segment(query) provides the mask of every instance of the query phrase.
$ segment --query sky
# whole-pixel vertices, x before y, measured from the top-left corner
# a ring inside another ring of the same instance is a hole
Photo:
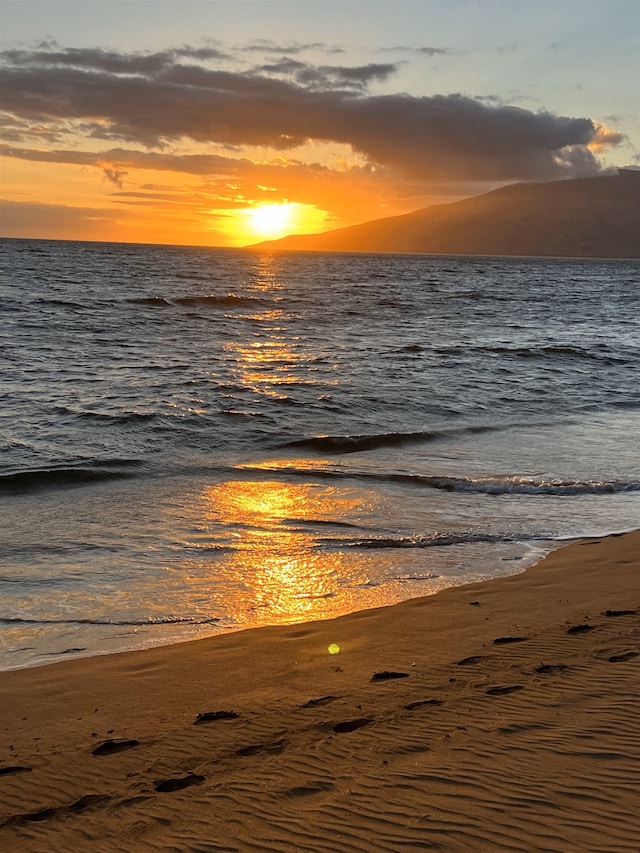
[[[640,0],[260,0],[0,0],[0,236],[222,246],[241,246],[290,234],[326,231],[476,195],[509,183],[595,176],[623,166],[640,167]]]

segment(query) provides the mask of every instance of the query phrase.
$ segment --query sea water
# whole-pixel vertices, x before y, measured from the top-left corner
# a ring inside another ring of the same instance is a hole
[[[0,669],[178,641],[260,625],[308,621],[425,595],[449,586],[519,572],[568,539],[636,528],[640,520],[640,264],[636,261],[291,253],[5,239],[0,248]]]

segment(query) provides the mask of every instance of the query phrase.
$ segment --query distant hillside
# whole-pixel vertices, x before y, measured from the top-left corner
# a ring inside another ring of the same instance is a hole
[[[621,170],[617,175],[542,183],[515,184],[476,197],[453,203],[428,207],[409,214],[376,220],[355,226],[314,235],[298,235],[261,243],[256,248],[264,249],[359,252],[581,257],[640,258],[640,171]]]

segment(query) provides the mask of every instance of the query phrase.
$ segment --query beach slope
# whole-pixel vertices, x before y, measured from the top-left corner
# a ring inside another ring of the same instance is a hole
[[[247,631],[151,650],[79,660],[0,674],[0,849],[15,851],[327,851],[550,851],[637,852],[640,827],[640,533],[572,543],[520,575],[452,589],[433,596],[323,622]]]

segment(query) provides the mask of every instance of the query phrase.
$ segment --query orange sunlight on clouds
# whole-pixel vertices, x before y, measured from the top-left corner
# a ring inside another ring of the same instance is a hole
[[[311,12],[290,30],[292,3],[252,5],[258,16],[252,24],[237,3],[216,3],[245,34],[243,42],[202,40],[203,23],[193,22],[193,41],[173,43],[174,25],[147,47],[147,32],[132,32],[125,43],[108,43],[112,14],[95,23],[111,3],[92,3],[92,28],[71,32],[62,15],[59,34],[43,29],[24,3],[10,2],[14,34],[0,46],[1,236],[240,247],[287,236],[339,229],[477,195],[507,184],[596,176],[640,157],[627,116],[637,95],[622,73],[636,53],[631,17],[609,15],[607,4],[594,0],[601,16],[582,45],[581,88],[575,86],[574,54],[563,53],[561,41],[550,49],[547,35],[532,36],[529,23],[540,19],[539,4],[526,4],[530,9],[502,22],[507,29],[495,48],[470,49],[447,3],[428,11],[431,43],[422,42],[421,5],[383,2],[378,10],[387,20],[369,47],[356,47],[320,38],[309,41],[308,31],[319,23]],[[620,66],[594,62],[594,49],[613,16],[617,46],[624,35],[627,49],[614,52]],[[540,90],[531,91],[529,62],[513,63],[525,45],[539,57]],[[573,3],[548,4],[549,21],[565,27]],[[184,19],[183,3],[154,3],[175,22]],[[406,35],[397,41],[390,27],[402,18],[400,6],[408,10]],[[590,74],[606,97],[586,103]],[[267,36],[271,26],[290,35],[274,40]],[[484,10],[474,21],[493,32]],[[601,79],[615,81],[616,86],[601,86]],[[210,4],[200,4],[203,21]],[[107,41],[96,45],[96,31]]]

